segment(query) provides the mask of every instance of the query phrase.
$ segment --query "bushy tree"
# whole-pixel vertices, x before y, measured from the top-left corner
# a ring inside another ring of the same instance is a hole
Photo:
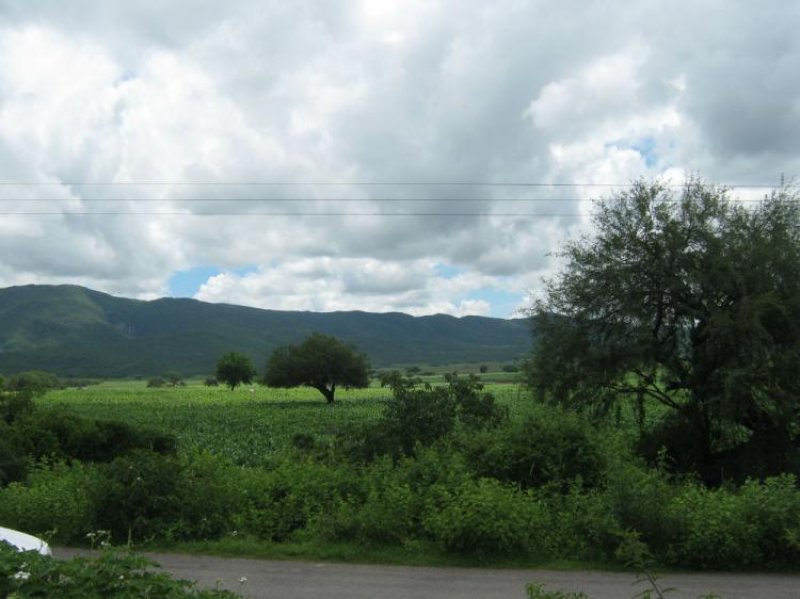
[[[163,378],[167,383],[170,386],[174,387],[184,385],[183,379],[183,375],[176,371],[170,370],[164,374]]]
[[[235,387],[243,383],[248,384],[255,378],[257,373],[250,359],[246,355],[236,352],[230,352],[223,355],[218,361],[216,373],[216,379],[224,383],[233,391]]]
[[[55,389],[60,387],[61,383],[57,375],[43,371],[33,370],[18,373],[10,376],[5,385],[8,390],[15,391],[29,391],[37,395],[45,393],[48,389]]]
[[[396,458],[402,455],[411,456],[416,454],[418,446],[429,446],[449,435],[458,427],[472,435],[479,430],[493,428],[506,418],[506,412],[497,405],[492,394],[485,391],[480,379],[473,375],[461,377],[454,373],[445,375],[446,385],[433,385],[412,377],[405,377],[397,371],[384,374],[381,378],[381,384],[391,389],[392,397],[386,404],[382,418],[369,424],[351,436],[351,442],[345,442],[345,452],[355,459],[368,461],[379,455],[389,454]]]
[[[363,388],[369,386],[369,363],[366,355],[357,351],[355,347],[336,338],[318,333],[313,333],[300,344],[281,347],[274,352],[268,361],[263,383],[271,387],[287,388],[301,386],[307,386],[317,389],[325,398],[329,404],[334,403],[336,387],[351,388]]]
[[[541,396],[563,404],[605,409],[620,400],[631,400],[644,426],[644,406],[651,400],[670,408],[684,437],[691,436],[692,443],[671,453],[713,481],[730,452],[749,459],[728,460],[729,464],[749,463],[750,474],[761,475],[793,467],[800,428],[800,379],[796,372],[800,359],[800,206],[792,191],[783,187],[757,203],[734,202],[725,189],[690,179],[678,195],[661,183],[637,182],[628,190],[598,204],[593,220],[595,235],[565,244],[565,269],[547,284],[546,297],[531,308],[536,348],[527,368],[528,381]]]

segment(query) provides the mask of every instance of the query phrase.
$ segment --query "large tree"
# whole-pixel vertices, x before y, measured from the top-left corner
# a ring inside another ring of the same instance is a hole
[[[217,364],[216,373],[216,378],[224,383],[233,391],[235,387],[243,383],[248,384],[256,377],[256,371],[249,357],[243,354],[236,352],[230,352],[222,355]]]
[[[527,368],[529,381],[542,397],[566,404],[601,409],[629,399],[638,413],[644,431],[644,407],[654,401],[670,409],[660,423],[667,443],[681,439],[672,456],[714,480],[725,462],[759,475],[785,469],[797,455],[800,413],[800,208],[792,191],[782,187],[758,202],[731,200],[727,190],[690,179],[677,194],[664,184],[641,181],[596,206],[593,235],[564,245],[565,268],[547,284],[545,297],[531,308],[536,348]],[[735,453],[737,462],[723,459]]]
[[[365,355],[358,352],[355,347],[336,338],[318,333],[313,333],[298,345],[285,346],[276,350],[268,360],[264,382],[268,386],[286,388],[300,386],[310,386],[320,391],[330,405],[334,403],[336,387],[351,388],[363,388],[369,385],[369,362]]]

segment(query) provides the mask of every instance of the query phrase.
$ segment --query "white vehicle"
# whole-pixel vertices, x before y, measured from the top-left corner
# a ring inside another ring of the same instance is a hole
[[[0,527],[0,541],[5,541],[21,551],[36,551],[43,555],[52,555],[49,545],[44,541],[36,537],[16,530]]]

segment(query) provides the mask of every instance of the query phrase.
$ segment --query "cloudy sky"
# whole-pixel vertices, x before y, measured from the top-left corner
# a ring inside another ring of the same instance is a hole
[[[585,231],[591,202],[638,177],[664,177],[678,185],[689,172],[728,185],[769,185],[800,175],[800,3],[780,1],[690,0],[653,1],[437,0],[225,0],[0,0],[0,285],[73,283],[128,297],[184,296],[277,309],[393,311],[511,316],[541,287],[541,278],[559,267],[551,254],[565,239]]]

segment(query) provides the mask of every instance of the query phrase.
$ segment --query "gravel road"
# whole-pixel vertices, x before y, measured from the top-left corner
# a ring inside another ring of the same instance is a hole
[[[328,563],[276,561],[176,554],[145,553],[176,577],[197,581],[203,585],[213,586],[218,584],[253,599],[525,599],[525,584],[532,581],[543,583],[548,590],[583,591],[591,599],[629,599],[648,587],[643,583],[637,584],[635,575],[625,573],[589,571],[508,570],[359,565]],[[800,599],[800,575],[691,573],[664,575],[658,583],[677,589],[667,595],[671,599],[695,599],[699,596],[713,593],[724,599]],[[72,549],[54,548],[55,557],[66,558],[87,552]]]

